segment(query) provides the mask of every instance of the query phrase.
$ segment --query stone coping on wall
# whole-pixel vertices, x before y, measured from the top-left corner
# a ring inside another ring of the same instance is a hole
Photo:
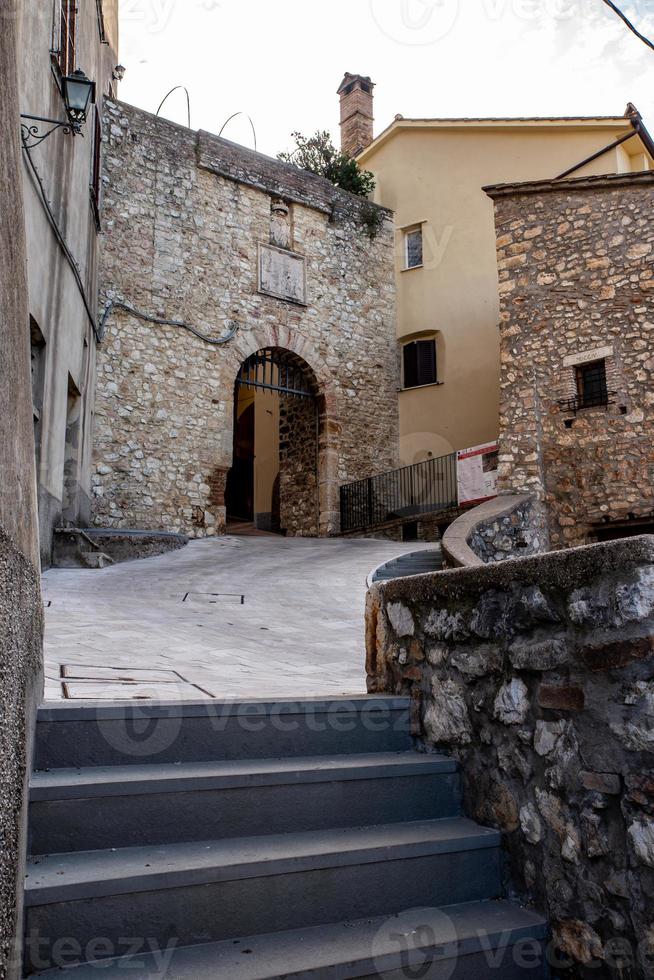
[[[460,567],[377,584],[371,590],[371,596],[379,592],[385,602],[409,600],[413,603],[429,602],[438,599],[458,598],[464,593],[473,597],[481,594],[491,588],[502,589],[515,585],[528,587],[537,583],[540,588],[575,589],[585,580],[597,574],[609,574],[623,571],[626,565],[654,564],[654,535],[641,536],[517,558],[509,563],[486,564],[479,562],[476,566]]]
[[[443,536],[443,551],[446,564],[451,567],[471,567],[482,566],[486,563],[477,555],[470,545],[470,540],[475,531],[482,525],[494,522],[510,514],[518,508],[533,501],[532,494],[506,494],[488,501],[468,511],[451,524]]]
[[[610,189],[622,186],[637,186],[654,184],[654,171],[641,171],[641,172],[604,175],[593,175],[575,178],[541,180],[488,185],[482,188],[488,196],[494,199],[514,195],[520,195],[553,192],[572,192],[580,190],[605,188]]]
[[[155,125],[162,130],[178,131],[180,142],[195,143],[197,166],[224,178],[253,188],[293,203],[301,204],[331,216],[339,214],[361,220],[371,211],[391,220],[394,213],[387,208],[337,187],[328,180],[293,165],[240,145],[203,130],[194,131],[124,102],[107,100],[106,105],[117,109],[133,120],[139,116],[150,125]]]
[[[371,201],[338,188],[325,178],[315,175],[296,166],[249,149],[202,130],[198,134],[197,154],[199,166],[224,178],[241,183],[291,202],[305,205],[330,215],[340,212],[360,218],[364,209],[370,209],[392,219],[393,212]]]

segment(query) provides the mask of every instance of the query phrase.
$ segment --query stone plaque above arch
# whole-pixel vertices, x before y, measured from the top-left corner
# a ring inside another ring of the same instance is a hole
[[[306,292],[306,261],[304,256],[270,245],[260,243],[258,250],[258,289],[260,293],[303,306],[307,305]]]

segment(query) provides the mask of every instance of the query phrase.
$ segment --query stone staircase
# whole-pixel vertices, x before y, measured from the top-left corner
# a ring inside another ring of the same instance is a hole
[[[381,565],[371,574],[369,582],[370,585],[380,582],[443,570],[443,554],[440,544],[431,548],[419,551],[410,552],[399,556]]]
[[[35,767],[30,796],[30,851],[25,897],[26,974],[75,980],[131,978],[257,980],[277,978],[400,978],[410,976],[462,980],[546,978],[544,961],[545,923],[538,915],[500,899],[500,835],[461,817],[459,775],[451,759],[412,751],[408,699],[385,697],[272,703],[199,703],[83,706],[53,705],[39,710]]]

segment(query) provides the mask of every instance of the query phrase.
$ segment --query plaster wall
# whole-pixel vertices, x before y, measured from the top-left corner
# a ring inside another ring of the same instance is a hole
[[[84,138],[57,131],[30,152],[64,239],[79,268],[88,311],[64,253],[55,236],[40,195],[37,179],[23,158],[22,173],[25,198],[30,313],[44,341],[39,400],[40,417],[35,427],[39,462],[38,480],[41,558],[45,567],[50,563],[53,528],[65,521],[88,527],[90,516],[91,423],[95,374],[95,338],[92,323],[97,317],[97,263],[99,231],[90,193],[94,144],[94,109],[84,128]],[[30,0],[24,4],[20,19],[19,75],[20,111],[57,120],[65,119],[64,103],[60,93],[58,59],[50,53],[59,47],[56,15],[59,4]],[[77,20],[77,64],[97,85],[97,108],[101,113],[103,96],[112,89],[112,71],[117,62],[118,0],[79,0]],[[64,507],[67,414],[69,389],[79,391],[79,432],[74,464],[69,461],[66,479],[70,492],[69,507]]]

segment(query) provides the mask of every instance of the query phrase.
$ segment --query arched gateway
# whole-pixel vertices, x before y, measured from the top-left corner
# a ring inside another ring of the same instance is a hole
[[[242,363],[236,379],[234,395],[234,434],[232,467],[227,477],[226,500],[228,520],[252,522],[257,528],[294,536],[315,536],[325,531],[325,515],[321,521],[321,483],[325,482],[329,441],[325,399],[314,371],[298,354],[282,347],[266,347],[252,354]],[[328,502],[323,494],[323,505]]]
[[[94,425],[93,520],[99,527],[176,530],[195,538],[225,533],[226,490],[229,511],[290,535],[328,535],[340,532],[339,487],[398,465],[398,357],[395,333],[394,230],[388,212],[296,167],[249,151],[206,133],[193,133],[131,107],[109,105],[104,210],[109,231],[103,246],[103,300],[108,306],[98,358]]]

